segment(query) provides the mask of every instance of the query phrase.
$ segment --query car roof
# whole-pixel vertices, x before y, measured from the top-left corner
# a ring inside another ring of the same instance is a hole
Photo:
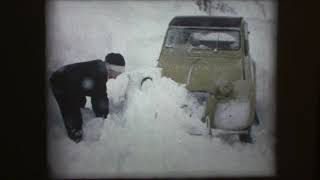
[[[242,17],[238,17],[220,16],[177,16],[173,18],[169,24],[169,26],[191,26],[210,27],[226,27],[231,28],[229,27],[239,28],[241,27]]]

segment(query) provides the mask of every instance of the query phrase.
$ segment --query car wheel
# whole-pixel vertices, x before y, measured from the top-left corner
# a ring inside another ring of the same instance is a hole
[[[212,127],[211,122],[211,121],[208,115],[205,117],[206,124],[207,122],[208,133],[211,137],[212,136],[212,132],[211,125]]]
[[[251,128],[250,126],[247,133],[239,134],[239,139],[241,143],[248,143],[252,144],[253,142],[253,140],[251,134]]]
[[[147,80],[153,81],[154,80],[150,77],[146,77],[142,79],[140,85],[140,90],[142,88],[144,83],[148,81]]]
[[[254,118],[253,125],[259,125],[260,124],[260,120],[258,116],[256,111],[255,110]]]

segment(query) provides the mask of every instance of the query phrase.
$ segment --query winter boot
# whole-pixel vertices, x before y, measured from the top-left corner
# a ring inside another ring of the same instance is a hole
[[[74,129],[70,129],[69,131],[68,129],[68,134],[69,138],[73,140],[74,142],[78,143],[82,140],[83,136],[83,131],[81,130]]]

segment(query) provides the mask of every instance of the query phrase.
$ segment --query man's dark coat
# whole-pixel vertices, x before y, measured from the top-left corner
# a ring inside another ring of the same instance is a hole
[[[106,90],[106,83],[108,79],[108,73],[105,64],[102,60],[94,60],[92,61],[84,62],[67,65],[62,67],[52,74],[50,78],[51,85],[52,89],[60,108],[67,130],[73,129],[80,130],[82,129],[82,119],[80,109],[80,107],[84,107],[86,102],[86,95],[91,97],[92,108],[97,117],[105,117],[109,114],[108,103],[109,103]]]

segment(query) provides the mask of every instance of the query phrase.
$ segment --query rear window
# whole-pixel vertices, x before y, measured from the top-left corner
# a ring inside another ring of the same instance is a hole
[[[224,50],[240,50],[240,33],[238,30],[208,29],[182,28],[170,28],[168,31],[167,37],[165,42],[165,46],[169,48],[189,48],[189,47],[197,49],[201,49]]]

